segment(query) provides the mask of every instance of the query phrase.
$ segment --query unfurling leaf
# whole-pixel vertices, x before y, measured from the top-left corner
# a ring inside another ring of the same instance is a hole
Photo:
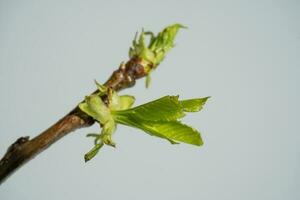
[[[195,145],[199,146],[203,144],[201,137],[199,132],[193,128],[181,123],[180,121],[147,121],[140,119],[128,117],[128,118],[123,116],[119,116],[115,118],[118,123],[140,129],[151,135],[155,136],[169,140],[172,144],[177,144],[176,140],[177,141]]]
[[[161,98],[145,104],[129,109],[121,111],[118,111],[114,112],[114,116],[123,116],[136,118],[144,120],[153,121],[167,121],[176,120],[183,117],[185,115],[181,106],[178,100],[178,96],[166,96]]]
[[[186,27],[180,24],[174,24],[172,25],[167,27],[162,31],[155,36],[152,32],[146,32],[142,31],[139,36],[139,38],[137,38],[137,33],[133,41],[133,45],[130,49],[129,54],[130,58],[134,57],[138,57],[148,62],[155,68],[164,58],[166,54],[170,49],[174,47],[174,40],[180,28],[186,28]],[[145,36],[148,36],[146,35],[150,35],[150,41],[148,45],[146,44],[145,40]]]
[[[102,129],[101,134],[90,134],[87,136],[95,137],[95,145],[93,149],[85,155],[86,162],[95,156],[103,145],[104,144],[115,147],[115,144],[112,139],[112,134],[115,132],[117,123],[140,129],[153,136],[159,137],[168,140],[173,144],[177,144],[180,142],[199,146],[203,144],[201,137],[199,132],[193,128],[178,121],[185,116],[185,112],[195,112],[200,111],[209,97],[184,100],[179,100],[179,96],[166,96],[145,104],[132,108],[131,107],[136,99],[133,96],[125,95],[120,96],[110,88],[106,88],[98,83],[96,82],[99,92],[86,97],[84,102],[79,105],[79,108],[84,112],[95,119],[101,125]],[[106,105],[101,99],[103,95],[107,95],[108,102]]]
[[[155,69],[165,57],[168,51],[174,47],[174,41],[179,29],[182,28],[187,28],[182,25],[177,23],[167,27],[160,32],[156,36],[151,32],[149,31],[145,32],[142,30],[138,38],[138,34],[136,34],[134,39],[132,45],[129,50],[129,57],[131,58],[135,57],[140,59],[144,66],[144,70],[146,71],[148,75],[146,79],[146,87],[148,87],[150,83],[150,76],[149,76],[153,69]],[[150,40],[149,44],[146,44],[145,37],[150,35]]]
[[[178,96],[166,96],[151,102],[126,110],[113,112],[113,116],[117,123],[141,129],[149,134],[169,140],[172,143],[177,143],[174,141],[177,141],[195,145],[202,145],[203,143],[199,132],[196,130],[188,126],[181,123],[181,122],[177,120],[185,116],[184,112],[195,112],[200,110],[208,98],[191,99],[180,101],[178,100]]]
[[[161,135],[167,139],[174,141],[182,142],[190,144],[199,146],[203,144],[203,142],[198,131],[193,128],[181,123],[181,122],[177,121],[173,121],[163,122],[165,121],[157,122],[148,122],[148,121],[143,123],[147,128],[146,132],[152,135],[156,136]]]

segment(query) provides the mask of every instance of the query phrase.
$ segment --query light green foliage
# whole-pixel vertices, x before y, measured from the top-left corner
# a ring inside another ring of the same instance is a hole
[[[100,84],[96,80],[95,82],[98,89],[97,93],[87,96],[83,102],[79,104],[79,108],[88,115],[92,117],[102,128],[101,133],[91,133],[86,136],[94,138],[94,146],[85,156],[85,161],[89,161],[97,154],[104,144],[115,147],[115,143],[112,139],[112,135],[115,131],[118,123],[128,126],[140,129],[153,136],[159,137],[167,140],[174,144],[181,142],[199,146],[203,144],[200,134],[196,129],[184,124],[179,120],[184,117],[186,112],[199,112],[209,97],[184,100],[179,100],[179,96],[166,96],[151,102],[132,108],[131,108],[135,101],[134,96],[125,95],[119,96],[117,92]],[[130,58],[138,58],[143,66],[147,76],[146,81],[146,87],[149,86],[151,79],[150,74],[164,58],[167,52],[174,47],[174,40],[179,29],[185,27],[179,24],[174,24],[166,28],[155,36],[152,32],[146,32],[142,31],[139,36],[136,34],[133,44],[129,51]],[[149,43],[146,42],[146,36],[150,36]]]
[[[172,48],[174,47],[174,40],[177,33],[180,28],[187,28],[180,24],[175,24],[168,27],[167,27],[155,37],[153,36],[150,41],[149,48],[155,55],[155,61],[153,62],[154,66],[158,65],[164,58],[166,53]]]
[[[95,137],[95,145],[93,149],[85,155],[85,161],[87,161],[94,157],[98,152],[101,147],[105,144],[110,146],[115,147],[115,144],[112,139],[112,135],[116,129],[116,123],[113,117],[112,112],[119,110],[127,109],[131,107],[135,100],[134,96],[125,95],[119,96],[116,92],[111,89],[104,86],[96,82],[96,85],[99,91],[95,94],[86,97],[84,102],[79,104],[79,108],[84,112],[93,118],[99,123],[102,128],[101,134],[88,134],[88,136]],[[107,106],[100,98],[107,94],[108,102]]]
[[[168,26],[155,36],[152,32],[146,32],[142,31],[139,36],[139,39],[137,33],[133,41],[133,44],[129,51],[129,57],[131,58],[135,56],[143,59],[149,62],[153,65],[154,68],[163,60],[166,54],[170,49],[174,47],[174,40],[176,36],[179,29],[181,28],[185,28],[183,25],[179,24],[173,24],[175,25]],[[150,41],[148,45],[146,44],[145,40],[145,36],[150,36]]]
[[[182,101],[178,101],[178,96],[166,96],[156,100],[139,106],[134,108],[121,111],[117,111],[112,114],[117,123],[129,126],[138,128],[146,132],[151,135],[163,138],[168,140],[172,143],[176,143],[176,141],[182,142],[195,145],[202,145],[203,142],[198,131],[188,126],[183,124],[178,120],[185,116],[184,112],[193,112],[202,107],[208,98],[191,99]]]
[[[179,101],[178,100],[178,96],[166,96],[161,98],[145,104],[138,106],[134,108],[115,112],[114,115],[119,116],[123,116],[132,118],[132,117],[145,120],[154,121],[169,121],[176,120],[183,117],[185,115]]]
[[[86,162],[95,156],[103,145],[104,144],[115,147],[115,144],[112,139],[112,134],[115,132],[117,123],[140,129],[153,136],[156,136],[167,140],[174,144],[182,142],[199,146],[203,144],[201,137],[199,132],[193,128],[181,123],[179,120],[185,116],[185,112],[195,112],[201,109],[209,97],[193,99],[191,99],[180,101],[178,96],[166,96],[148,103],[132,108],[131,107],[135,101],[134,97],[127,95],[119,96],[116,92],[109,88],[106,88],[98,83],[96,86],[102,90],[97,93],[89,96],[85,98],[85,101],[79,104],[79,108],[87,114],[92,117],[101,125],[102,129],[101,134],[88,134],[89,137],[95,137],[95,147],[85,155]],[[108,102],[107,106],[100,98],[107,94]]]
[[[174,24],[167,27],[160,32],[156,36],[151,32],[146,32],[145,33],[143,29],[138,38],[138,33],[134,38],[132,46],[129,50],[129,58],[136,57],[140,58],[145,65],[145,69],[148,73],[146,80],[146,87],[148,87],[150,83],[150,71],[156,68],[159,63],[163,60],[166,54],[170,49],[174,47],[174,40],[176,36],[179,29],[182,28],[187,28],[180,24]],[[146,44],[146,36],[150,36],[150,40],[148,44]]]

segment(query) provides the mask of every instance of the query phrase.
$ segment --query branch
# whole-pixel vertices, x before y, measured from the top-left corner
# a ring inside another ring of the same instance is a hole
[[[2,184],[11,174],[28,161],[47,148],[56,141],[71,132],[77,129],[90,126],[94,123],[94,120],[83,112],[76,106],[72,111],[57,122],[49,128],[34,138],[30,140],[29,136],[21,137],[9,147],[6,153],[0,161],[0,184]],[[105,86],[110,87],[117,91],[134,86],[137,79],[141,78],[147,75],[144,69],[144,67],[140,59],[136,57],[132,57],[125,65],[121,65],[117,70],[113,72],[110,78],[106,81]]]
[[[150,74],[159,64],[164,58],[166,54],[174,45],[174,39],[179,29],[185,27],[179,24],[173,24],[175,25],[168,26],[155,36],[152,33],[148,46],[144,39],[150,33],[142,31],[138,39],[134,39],[133,44],[129,51],[130,60],[126,64],[122,64],[111,76],[104,84],[105,86],[117,91],[134,86],[137,79],[147,76],[148,84],[150,79]],[[34,138],[30,140],[28,136],[20,138],[9,147],[5,155],[0,161],[0,184],[18,168],[58,140],[69,133],[79,128],[90,126],[95,122],[92,117],[83,112],[77,105],[72,111],[49,128]],[[107,96],[102,97],[103,102],[107,104]]]

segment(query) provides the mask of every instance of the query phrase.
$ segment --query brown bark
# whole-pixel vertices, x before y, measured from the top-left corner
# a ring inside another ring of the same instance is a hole
[[[57,122],[46,130],[34,138],[30,140],[28,136],[25,137],[21,137],[9,147],[7,151],[3,157],[0,161],[0,184],[4,182],[15,170],[44,150],[56,141],[71,132],[77,129],[90,126],[94,123],[93,119],[84,113],[76,106],[72,111]],[[126,88],[134,86],[136,80],[143,77],[147,75],[145,71],[141,61],[137,58],[131,58],[125,65],[121,65],[117,70],[113,72],[111,76],[104,85],[118,91]]]

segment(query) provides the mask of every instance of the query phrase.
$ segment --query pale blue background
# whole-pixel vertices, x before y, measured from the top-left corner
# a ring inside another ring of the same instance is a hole
[[[9,144],[24,135],[35,136],[69,111],[87,94],[94,90],[93,78],[104,82],[121,61],[127,59],[128,48],[136,31],[142,28],[158,31],[165,26],[175,22],[186,24],[190,28],[181,32],[176,41],[177,47],[170,52],[166,59],[152,76],[153,82],[149,90],[145,90],[143,79],[132,89],[123,92],[137,96],[137,105],[168,94],[179,94],[184,98],[213,96],[202,112],[187,117],[184,121],[201,130],[205,145],[200,148],[183,144],[175,146],[131,128],[119,126],[115,138],[117,149],[104,148],[94,160],[86,164],[82,161],[84,153],[92,147],[92,141],[84,137],[86,133],[99,130],[97,126],[77,131],[64,138],[23,167],[0,187],[0,200],[91,199],[120,199],[137,200],[170,199],[174,200],[191,199],[269,200],[300,199],[300,147],[299,115],[300,57],[300,1],[181,1],[53,1],[26,1],[0,0],[0,89],[1,93],[0,108],[0,152],[2,156]]]

